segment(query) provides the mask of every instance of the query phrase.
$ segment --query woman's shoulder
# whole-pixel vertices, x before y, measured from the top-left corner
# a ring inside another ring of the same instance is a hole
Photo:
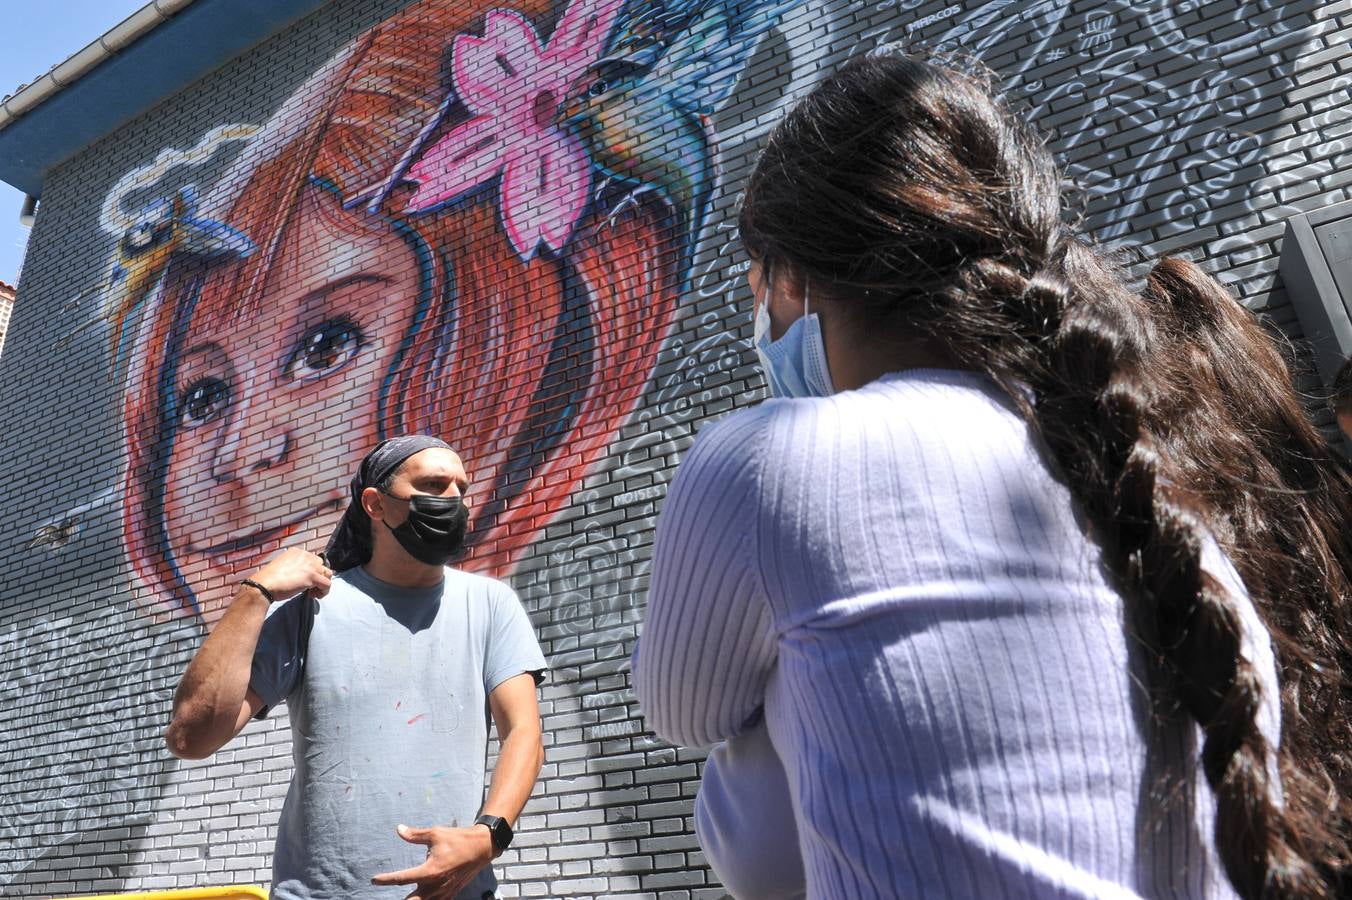
[[[1005,452],[1011,445],[1028,443],[1027,428],[1007,396],[981,373],[954,370],[918,369],[888,374],[863,387],[822,398],[769,398],[755,406],[736,410],[723,418],[703,424],[681,464],[677,480],[697,478],[703,483],[756,476],[771,462],[770,471],[798,471],[792,460],[801,459],[807,464],[826,464],[877,444],[886,444],[889,454],[907,457],[939,452],[947,456],[952,447],[964,447],[966,455]]]
[[[969,411],[981,409],[1000,416],[1014,414],[1012,402],[1007,395],[989,376],[977,371],[951,369],[917,368],[888,373],[859,389],[837,395],[843,401],[856,403],[864,408],[891,405],[911,408],[935,408]]]
[[[699,427],[693,443],[684,454],[678,467],[672,490],[687,490],[696,483],[706,488],[712,484],[729,484],[738,480],[754,481],[758,471],[758,461],[764,442],[765,431],[775,412],[766,402],[755,406],[736,410],[716,420],[707,420]]]
[[[883,436],[912,437],[922,445],[934,442],[967,441],[972,434],[1023,433],[1023,422],[1009,397],[988,377],[978,372],[940,369],[912,369],[887,374],[862,387],[823,398],[767,400],[755,408],[738,413],[743,434],[757,428],[770,443],[790,447],[809,437],[821,447],[877,439]]]

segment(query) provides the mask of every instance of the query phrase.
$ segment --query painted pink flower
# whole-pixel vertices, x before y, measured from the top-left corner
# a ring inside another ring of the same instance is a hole
[[[501,172],[500,199],[501,217],[513,246],[524,259],[533,255],[541,243],[557,251],[566,243],[586,205],[591,178],[590,161],[577,138],[555,124],[567,90],[600,55],[623,0],[574,0],[558,23],[547,47],[542,44],[532,24],[515,11],[497,9],[487,14],[483,38],[460,34],[452,44],[452,75],[458,96],[474,115],[444,136],[414,163],[406,176],[420,185],[407,208],[415,213],[432,207],[485,183]]]

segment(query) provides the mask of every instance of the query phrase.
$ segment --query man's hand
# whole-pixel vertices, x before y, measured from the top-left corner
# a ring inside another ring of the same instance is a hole
[[[406,842],[427,845],[427,858],[420,866],[396,872],[380,874],[372,878],[372,883],[378,885],[417,885],[404,900],[453,900],[492,859],[494,850],[491,834],[487,827],[452,828],[446,827],[415,828],[399,825],[396,832]]]
[[[270,591],[275,599],[279,602],[306,591],[312,599],[322,597],[330,590],[333,573],[319,555],[299,548],[291,548],[280,552],[249,577]]]

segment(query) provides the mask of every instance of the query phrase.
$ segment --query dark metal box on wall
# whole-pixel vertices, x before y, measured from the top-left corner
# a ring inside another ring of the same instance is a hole
[[[1330,385],[1343,361],[1352,355],[1352,200],[1289,218],[1281,252],[1280,273],[1307,339],[1313,347],[1317,366],[1325,384]]]

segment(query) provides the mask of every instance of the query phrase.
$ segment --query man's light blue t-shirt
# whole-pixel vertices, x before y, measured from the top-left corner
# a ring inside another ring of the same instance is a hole
[[[317,900],[323,898],[403,898],[410,889],[372,886],[372,875],[415,867],[425,860],[426,847],[404,842],[394,830],[399,823],[414,827],[471,825],[482,804],[489,724],[488,697],[501,682],[525,672],[540,674],[547,667],[530,623],[514,591],[499,581],[447,568],[443,584],[425,589],[402,588],[377,580],[358,567],[336,576],[329,594],[318,602],[301,680],[298,645],[301,599],[275,605],[265,622],[253,660],[250,685],[269,708],[285,699],[289,707],[293,744],[294,772],[279,823],[274,859],[272,896],[278,900]],[[459,896],[478,900],[497,887],[490,866]]]

